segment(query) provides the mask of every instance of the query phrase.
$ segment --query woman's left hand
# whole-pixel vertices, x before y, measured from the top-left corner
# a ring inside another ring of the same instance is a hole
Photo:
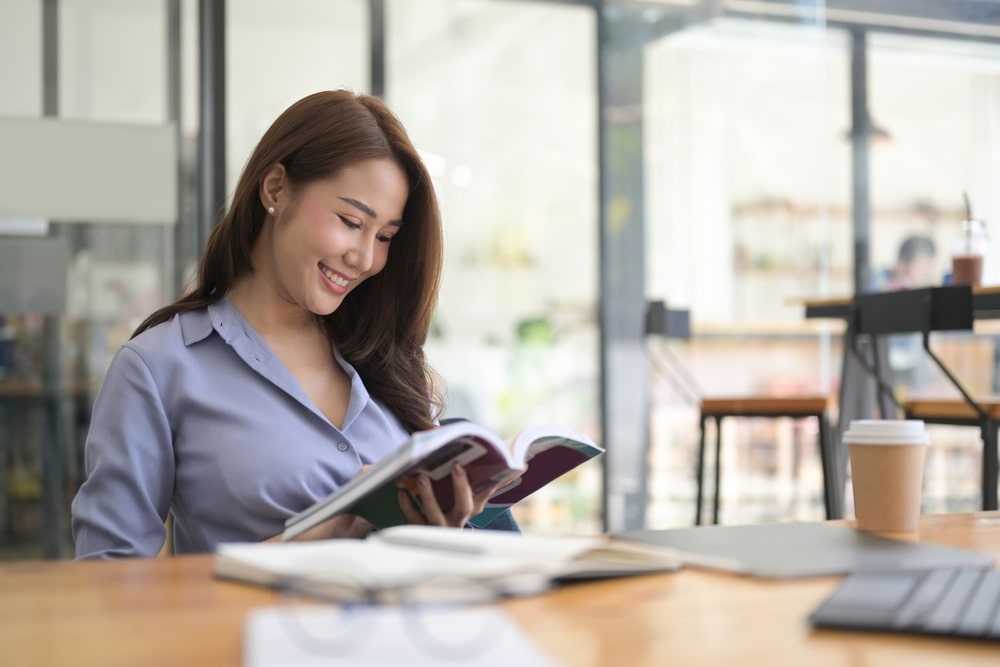
[[[410,523],[454,527],[464,527],[470,518],[482,512],[487,501],[497,489],[510,481],[504,480],[474,495],[471,488],[466,471],[461,465],[455,465],[451,474],[454,496],[454,504],[448,512],[443,511],[436,499],[429,477],[424,473],[419,474],[416,480],[416,495],[420,505],[420,510],[415,506],[410,497],[405,491],[400,490],[398,494],[400,508]]]

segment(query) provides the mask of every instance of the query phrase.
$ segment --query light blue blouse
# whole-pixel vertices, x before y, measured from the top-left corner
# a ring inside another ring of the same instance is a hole
[[[85,454],[86,479],[72,503],[72,524],[77,558],[155,556],[164,544],[167,510],[174,515],[174,546],[177,553],[206,552],[225,541],[260,541],[280,533],[285,519],[335,490],[354,475],[363,464],[373,463],[401,445],[408,434],[398,419],[368,393],[356,371],[335,351],[335,357],[351,378],[350,401],[342,428],[335,427],[317,408],[255,330],[226,299],[204,308],[185,312],[129,341],[115,354],[95,401]]]

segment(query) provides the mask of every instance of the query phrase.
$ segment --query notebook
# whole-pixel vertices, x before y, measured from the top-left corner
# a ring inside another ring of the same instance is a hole
[[[829,597],[812,612],[809,619],[814,627],[897,632],[995,640],[1000,641],[1000,571],[992,569],[962,568],[935,568],[926,570],[860,571],[847,576]]]
[[[638,530],[619,533],[615,537],[671,547],[686,565],[698,566],[761,577],[782,578],[840,575],[862,569],[924,569],[936,567],[990,567],[995,560],[993,556],[968,550],[918,542],[891,539],[861,532],[847,526],[830,523],[788,522],[737,526],[711,526],[658,530]]]

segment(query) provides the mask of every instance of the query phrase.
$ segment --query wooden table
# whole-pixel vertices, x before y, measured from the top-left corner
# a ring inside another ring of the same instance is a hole
[[[1000,659],[1000,644],[964,640],[812,630],[805,620],[810,610],[831,592],[840,579],[833,577],[776,582],[686,568],[681,572],[569,586],[545,595],[508,601],[502,604],[552,656],[569,665],[732,665],[887,666],[996,665]],[[242,625],[249,609],[276,601],[271,591],[212,579],[211,555],[109,562],[23,562],[0,566],[0,663],[14,665],[241,665]],[[1000,512],[923,516],[919,539],[1000,555]]]
[[[850,307],[854,299],[849,296],[838,296],[829,298],[796,300],[795,302],[804,306],[806,318],[818,318],[847,319],[850,314]],[[974,316],[978,320],[995,319],[1000,318],[1000,286],[991,285],[972,287]]]
[[[894,418],[902,410],[887,379],[888,359],[885,335],[896,333],[921,333],[923,339],[924,353],[950,381],[972,409],[978,411],[984,436],[982,475],[982,509],[993,510],[998,508],[996,485],[997,471],[995,430],[962,383],[931,350],[929,335],[936,331],[972,331],[974,322],[1000,319],[1000,286],[973,287],[957,285],[892,291],[847,297],[803,301],[806,319],[840,319],[846,321],[838,404],[838,422],[834,437],[834,455],[837,461],[832,471],[834,489],[842,489],[846,479],[847,455],[840,438],[852,420],[877,417]],[[994,385],[1000,378],[1000,369],[994,369]]]

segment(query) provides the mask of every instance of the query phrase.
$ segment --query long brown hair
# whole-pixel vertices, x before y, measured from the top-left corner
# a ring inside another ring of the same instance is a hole
[[[384,402],[410,431],[432,427],[432,412],[442,404],[423,350],[438,295],[443,254],[440,212],[430,176],[400,121],[379,98],[338,90],[314,93],[293,104],[276,119],[255,148],[238,181],[231,206],[208,238],[193,289],[175,302],[154,312],[135,331],[132,337],[183,312],[202,307],[222,299],[239,279],[253,272],[250,254],[265,221],[265,211],[259,197],[259,185],[270,167],[280,162],[294,187],[333,176],[346,167],[361,160],[390,157],[396,161],[407,176],[409,189],[401,230],[395,235],[385,268],[352,291],[335,312],[322,318],[326,331],[342,355],[355,367],[372,395]]]

